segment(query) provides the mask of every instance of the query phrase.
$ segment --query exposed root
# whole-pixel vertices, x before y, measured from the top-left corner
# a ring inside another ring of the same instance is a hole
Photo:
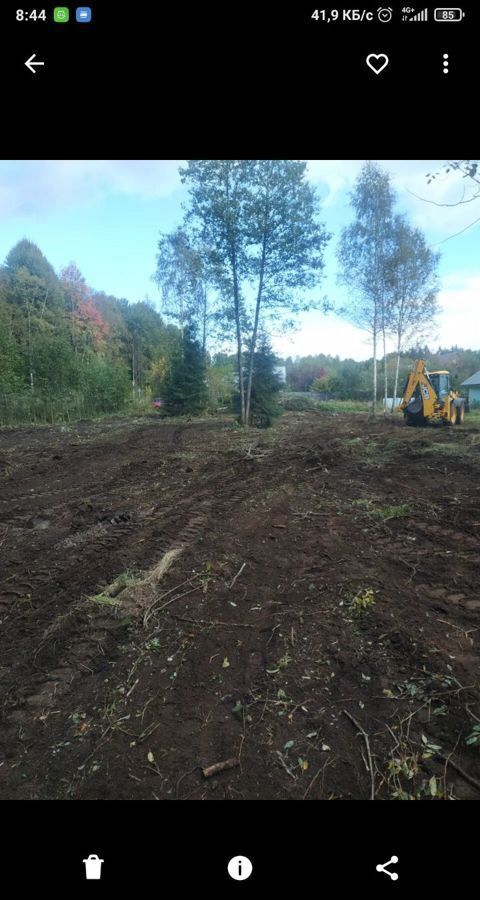
[[[156,586],[167,572],[173,563],[183,551],[183,548],[179,547],[166,552],[161,560],[141,582],[137,583],[137,587],[150,586]]]

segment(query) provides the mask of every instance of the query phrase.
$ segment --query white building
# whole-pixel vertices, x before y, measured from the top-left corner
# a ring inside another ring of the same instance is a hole
[[[382,398],[383,408],[391,412],[395,410],[398,405],[401,401],[401,395],[396,398],[389,397],[385,398]]]

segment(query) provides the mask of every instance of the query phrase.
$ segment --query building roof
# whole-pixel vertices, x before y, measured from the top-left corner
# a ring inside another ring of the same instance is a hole
[[[463,382],[461,386],[473,386],[477,385],[480,386],[480,370],[473,375],[469,378]]]

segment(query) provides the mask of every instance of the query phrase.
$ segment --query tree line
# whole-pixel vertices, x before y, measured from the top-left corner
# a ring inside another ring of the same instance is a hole
[[[0,423],[9,424],[25,421],[53,421],[81,418],[122,410],[150,390],[154,391],[161,384],[171,352],[180,340],[178,327],[166,323],[146,299],[135,304],[89,288],[76,263],[71,263],[57,273],[38,247],[25,238],[12,248],[0,270]]]
[[[308,392],[312,391],[327,398],[346,400],[371,401],[374,362],[372,357],[366,360],[358,361],[325,354],[319,354],[282,360],[286,367],[287,383],[287,390],[292,391]],[[480,350],[467,350],[455,346],[448,348],[433,348],[425,344],[413,346],[401,352],[399,361],[396,352],[386,354],[387,372],[390,386],[394,383],[398,364],[398,392],[401,396],[408,374],[417,358],[427,359],[429,370],[446,369],[450,371],[453,388],[459,389],[463,381],[480,369]]]
[[[235,409],[240,396],[234,375],[234,366],[227,355],[218,354],[214,360],[198,339],[194,322],[187,317],[179,325],[167,324],[148,299],[134,303],[95,290],[88,285],[77,265],[72,262],[57,274],[39,247],[25,238],[12,248],[0,270],[0,424],[67,421],[130,409],[142,410],[153,396],[162,395],[162,411],[171,415],[199,415],[209,408]],[[276,360],[266,338],[262,337],[255,351],[250,401],[251,418],[256,424],[269,425],[279,411],[274,397],[280,387],[272,373]]]
[[[419,347],[433,328],[437,311],[439,254],[430,249],[424,234],[397,210],[397,199],[389,174],[373,162],[364,163],[349,198],[353,221],[340,232],[337,248],[338,281],[349,293],[342,303],[322,296],[326,247],[333,237],[322,222],[319,195],[307,179],[306,162],[291,160],[189,160],[180,174],[189,194],[180,226],[160,235],[153,278],[161,292],[160,314],[148,299],[133,303],[91,289],[74,262],[57,274],[38,248],[25,238],[11,250],[0,270],[0,413],[4,422],[11,407],[21,417],[21,409],[51,408],[52,419],[59,406],[75,416],[119,410],[143,397],[161,392],[168,412],[198,414],[211,402],[227,405],[233,389],[240,421],[245,425],[273,419],[278,382],[273,375],[275,360],[271,345],[272,333],[292,327],[297,313],[317,309],[328,315],[331,310],[372,335],[371,359],[362,364],[325,357],[322,363],[297,361],[288,367],[290,386],[316,382],[316,389],[343,395],[368,394],[376,415],[380,363],[384,395],[397,394],[411,346]],[[464,177],[477,177],[470,161]],[[222,344],[235,352],[213,354]],[[395,355],[386,351],[394,340]]]

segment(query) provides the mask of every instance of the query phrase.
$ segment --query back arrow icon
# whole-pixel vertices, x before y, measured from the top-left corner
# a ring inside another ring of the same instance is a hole
[[[42,61],[38,61],[34,62],[37,53],[33,53],[31,57],[25,62],[25,64],[34,75],[36,72],[35,66],[43,66],[45,63]]]

